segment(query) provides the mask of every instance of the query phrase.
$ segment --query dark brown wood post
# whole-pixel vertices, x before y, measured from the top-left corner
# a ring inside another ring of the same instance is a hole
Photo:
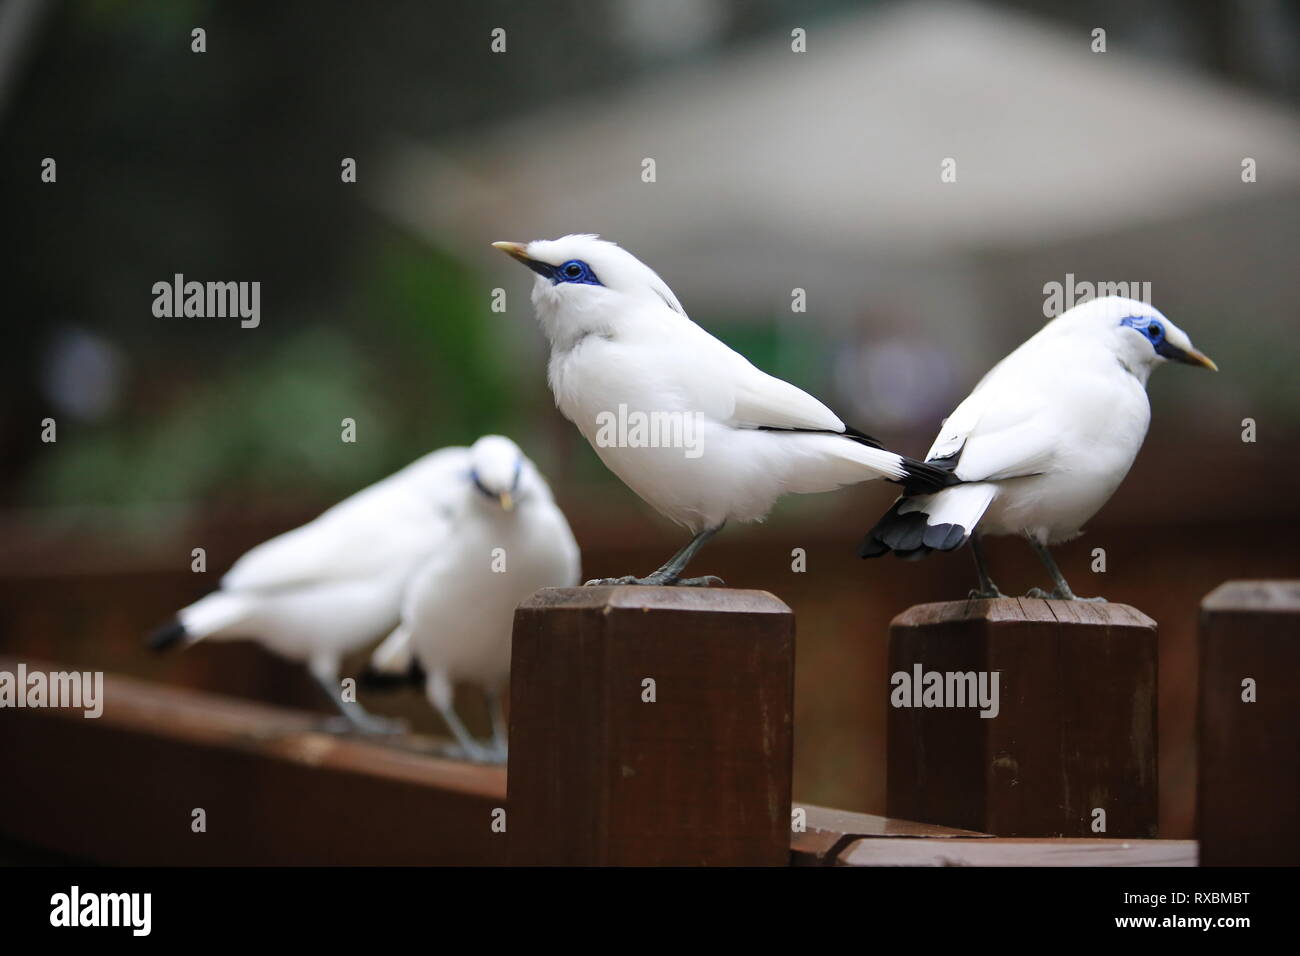
[[[1010,837],[1155,837],[1157,833],[1157,643],[1155,622],[1127,605],[1008,598],[919,605],[894,618],[889,639],[887,815]]]
[[[1235,581],[1222,584],[1203,600],[1200,633],[1198,828],[1202,865],[1300,865],[1300,581]]]
[[[518,608],[515,618],[512,655],[507,835],[511,861],[522,864],[633,865],[788,865],[790,855],[794,649],[794,619],[789,607],[769,593],[744,590],[618,586],[541,590]]]

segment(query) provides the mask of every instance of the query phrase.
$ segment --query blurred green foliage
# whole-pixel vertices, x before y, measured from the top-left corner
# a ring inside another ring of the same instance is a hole
[[[136,393],[111,419],[95,424],[61,423],[59,439],[35,465],[26,482],[26,498],[31,504],[98,506],[158,502],[216,502],[249,494],[287,500],[304,495],[325,502],[349,494],[438,446],[469,442],[485,431],[516,431],[518,403],[503,353],[492,348],[492,324],[478,284],[467,270],[413,239],[381,234],[358,282],[355,299],[338,310],[346,315],[320,315],[293,334],[278,339],[230,326],[241,347],[220,359],[217,371],[171,385],[160,397]],[[356,442],[342,441],[344,418],[356,421]]]

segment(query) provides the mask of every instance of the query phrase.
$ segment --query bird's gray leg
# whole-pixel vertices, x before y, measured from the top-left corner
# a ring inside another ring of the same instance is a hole
[[[436,671],[429,674],[426,685],[427,696],[457,741],[465,758],[478,762],[489,762],[493,759],[490,751],[475,740],[463,723],[454,708],[454,689],[446,673],[442,671]]]
[[[508,755],[508,733],[503,704],[503,696],[501,687],[491,687],[485,690],[485,696],[492,723],[494,756],[498,758],[501,763],[505,763]]]
[[[358,733],[370,735],[389,735],[406,733],[407,728],[404,722],[383,717],[369,713],[357,701],[344,700],[338,678],[338,664],[332,659],[317,659],[309,662],[308,669],[317,684],[339,712],[340,718],[328,718],[321,723],[320,728],[328,733]]]
[[[645,583],[647,579],[639,578],[630,575],[617,578],[606,578],[592,579],[585,582],[584,586],[595,586],[623,584]],[[671,566],[680,559],[695,542],[694,538],[677,551],[660,570],[661,571]]]
[[[1000,598],[1005,596],[997,587],[988,574],[980,536],[972,533],[970,540],[971,550],[977,570],[979,581],[979,589],[970,591],[969,598]]]
[[[586,582],[586,586],[626,584],[657,586],[675,585],[680,586],[706,586],[723,583],[721,579],[713,575],[682,579],[680,575],[701,547],[725,525],[720,525],[714,528],[706,529],[698,534],[660,568],[643,578],[631,577],[596,579]]]
[[[712,583],[722,584],[721,579],[711,575],[697,578],[681,579],[680,575],[703,545],[721,530],[722,524],[712,529],[706,529],[695,536],[689,543],[663,566],[649,576],[649,580],[659,579],[656,583],[686,586],[707,586]]]
[[[1058,567],[1047,546],[1041,543],[1027,531],[1024,536],[1052,577],[1056,588],[1050,593],[1034,587],[1027,592],[1027,597],[1052,598],[1075,601],[1086,601],[1100,603],[1105,603],[1106,599],[1101,597],[1089,598],[1080,598],[1072,591]]]

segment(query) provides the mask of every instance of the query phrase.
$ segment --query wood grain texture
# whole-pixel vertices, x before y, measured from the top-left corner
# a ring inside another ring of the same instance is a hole
[[[1232,581],[1218,587],[1203,600],[1200,635],[1198,825],[1203,861],[1206,865],[1300,865],[1300,678],[1300,581]],[[1254,703],[1243,700],[1246,680],[1254,681]]]
[[[983,719],[976,707],[887,707],[888,766],[887,815],[980,831],[1004,837],[1155,837],[1157,830],[1156,694],[1157,688],[1156,624],[1144,614],[1126,605],[1005,598],[919,605],[897,616],[890,626],[890,673],[911,672],[918,662],[925,671],[999,674],[999,715]],[[1105,833],[1091,830],[1095,808],[1105,810]]]
[[[505,807],[505,772],[500,768],[468,765],[365,740],[343,738],[314,731],[318,715],[105,674],[103,715],[87,720],[78,709],[4,710],[0,757],[7,774],[0,791],[0,829],[21,840],[83,860],[126,865],[230,865],[497,864],[505,862],[505,835],[491,831],[493,809]],[[191,832],[191,814],[196,807],[206,811],[207,833]],[[27,670],[67,670],[62,665],[27,660]],[[18,661],[0,658],[0,670],[15,672]]]
[[[791,844],[791,863],[795,866],[825,866],[836,865],[841,854],[847,847],[864,838],[949,839],[960,838],[986,838],[990,836],[971,831],[805,804],[795,803],[795,812],[801,809],[805,812],[804,829],[793,834]]]
[[[509,791],[511,860],[521,864],[638,865],[785,865],[789,862],[795,621],[787,606],[767,592],[684,588],[594,587],[543,590],[516,610],[512,663]],[[654,680],[655,702],[643,701],[645,679]]]
[[[1096,839],[971,839],[959,838],[944,840],[893,839],[861,839],[847,847],[837,859],[836,865],[847,866],[1111,867],[1195,867],[1198,863],[1196,841]]]

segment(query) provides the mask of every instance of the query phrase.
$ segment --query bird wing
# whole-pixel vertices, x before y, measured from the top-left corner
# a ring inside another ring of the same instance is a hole
[[[705,381],[720,376],[730,385],[734,402],[729,416],[723,416],[726,423],[743,428],[806,429],[824,431],[843,432],[846,426],[829,408],[816,398],[793,385],[760,370],[742,356],[692,322],[691,327],[699,331],[698,348],[693,351]]]
[[[427,455],[400,471],[331,507],[311,522],[259,544],[237,560],[222,580],[222,587],[229,590],[270,590],[376,574],[434,546],[446,523],[442,510],[454,490],[457,471],[466,465],[467,449],[447,448]]]
[[[1049,466],[1057,454],[1059,431],[1049,412],[1051,405],[1035,397],[1044,384],[1039,376],[1028,374],[1026,368],[1014,373],[1001,364],[993,369],[946,420],[927,456],[927,462],[958,456],[955,474],[961,480],[970,482],[1011,478],[1039,473]]]

